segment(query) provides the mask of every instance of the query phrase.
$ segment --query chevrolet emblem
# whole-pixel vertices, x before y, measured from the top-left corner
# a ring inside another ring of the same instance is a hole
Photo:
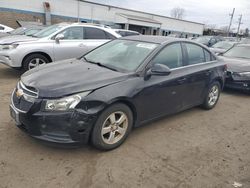
[[[21,98],[21,95],[22,97],[24,93],[22,89],[18,89],[16,92],[16,96],[19,98]]]

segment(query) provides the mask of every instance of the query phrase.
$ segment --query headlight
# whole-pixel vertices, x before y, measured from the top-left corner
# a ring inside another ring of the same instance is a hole
[[[74,109],[79,102],[80,102],[83,97],[87,96],[90,92],[91,91],[87,91],[76,95],[69,96],[64,98],[52,100],[47,100],[46,103],[45,110],[50,111],[65,111],[70,109]]]
[[[242,72],[237,74],[241,75],[239,76],[246,77],[250,77],[250,72]]]
[[[3,44],[5,45],[0,45],[0,50],[9,50],[17,48],[17,46],[20,44],[9,44],[11,45]]]

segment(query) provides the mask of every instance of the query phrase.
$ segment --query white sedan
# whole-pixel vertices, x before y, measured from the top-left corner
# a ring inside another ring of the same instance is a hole
[[[13,28],[7,26],[2,24],[0,24],[0,32],[9,32],[13,30]]]

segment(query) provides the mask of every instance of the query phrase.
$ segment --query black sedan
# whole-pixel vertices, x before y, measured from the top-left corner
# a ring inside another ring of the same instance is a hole
[[[145,123],[164,116],[182,111],[192,107],[201,105],[206,109],[212,109],[217,102],[224,84],[225,67],[224,63],[218,62],[215,56],[205,47],[197,43],[185,40],[162,37],[137,35],[114,40],[99,47],[78,59],[68,60],[38,67],[23,74],[12,94],[10,107],[11,115],[15,120],[18,127],[37,139],[55,144],[74,145],[90,142],[97,148],[107,150],[115,148],[122,144],[133,127],[137,127]]]
[[[207,46],[210,47],[217,43],[218,42],[225,40],[221,37],[219,36],[203,36],[199,37],[193,40],[195,41],[202,44]]]
[[[225,86],[229,88],[242,90],[248,92],[250,92],[250,44],[242,44],[235,46],[226,52],[221,56],[220,57],[224,60],[228,67],[226,82]]]

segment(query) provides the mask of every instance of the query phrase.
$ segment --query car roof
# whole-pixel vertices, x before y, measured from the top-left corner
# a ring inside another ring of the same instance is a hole
[[[134,33],[139,33],[139,32],[131,30],[121,29],[114,29],[112,30],[118,31],[122,31]]]
[[[250,47],[250,44],[240,44],[242,43],[238,44],[237,46],[246,47]]]
[[[132,36],[128,36],[120,38],[120,39],[127,40],[132,40],[144,42],[155,43],[162,44],[167,42],[176,41],[187,41],[189,40],[175,38],[171,37],[161,36],[145,35],[134,35]]]

